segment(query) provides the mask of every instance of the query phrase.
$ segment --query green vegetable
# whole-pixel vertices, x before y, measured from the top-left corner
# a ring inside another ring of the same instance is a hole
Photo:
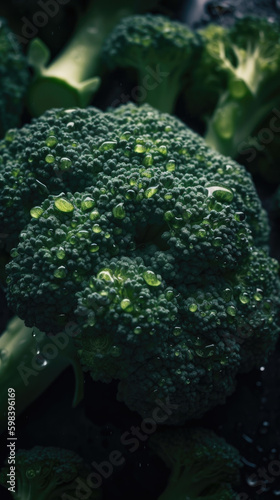
[[[133,16],[122,19],[107,39],[103,48],[104,60],[112,66],[136,69],[140,94],[139,99],[141,103],[145,102],[164,112],[172,112],[178,97],[182,90],[186,85],[188,75],[197,56],[198,38],[188,27],[181,23],[173,21],[163,16],[146,14],[141,16]]]
[[[3,137],[4,133],[10,128],[18,126],[23,108],[24,97],[27,89],[29,78],[26,59],[22,53],[18,44],[5,19],[0,18],[0,79],[1,83],[0,102],[0,137]]]
[[[72,322],[81,330],[74,340],[83,369],[90,371],[94,379],[103,381],[120,380],[118,397],[143,416],[150,415],[159,400],[168,400],[177,407],[168,420],[175,424],[200,415],[225,399],[234,389],[236,375],[265,361],[276,343],[279,330],[279,294],[278,263],[267,255],[268,223],[249,174],[237,163],[214,152],[181,122],[146,105],[139,108],[130,104],[105,113],[94,109],[52,110],[15,133],[13,142],[1,141],[3,162],[0,177],[0,219],[5,230],[11,229],[15,244],[7,271],[7,294],[10,307],[31,327],[35,326],[43,332],[64,332]]]
[[[35,71],[35,77],[30,89],[28,97],[29,109],[33,116],[38,116],[48,109],[56,107],[72,107],[77,106],[84,107],[88,105],[100,84],[99,72],[101,47],[105,38],[119,20],[126,14],[131,12],[137,7],[138,3],[133,7],[132,2],[128,0],[103,0],[99,2],[91,0],[88,9],[78,24],[76,31],[60,54],[49,65],[50,54],[46,45],[40,39],[34,39],[29,45],[29,61]],[[146,2],[142,2],[141,8],[145,8]]]
[[[185,97],[188,107],[194,115],[205,118],[207,128],[205,136],[206,142],[220,153],[234,157],[248,149],[250,145],[250,138],[262,123],[265,118],[280,104],[279,89],[280,67],[280,32],[278,23],[261,18],[253,17],[248,17],[237,20],[231,28],[211,25],[200,31],[203,49],[201,55],[193,69],[191,85],[187,88]]]
[[[242,465],[241,459],[237,450],[222,438],[217,436],[214,432],[203,428],[170,428],[157,431],[150,439],[149,444],[152,449],[164,462],[171,471],[166,488],[158,500],[202,500],[236,500],[236,495],[231,486],[237,483],[239,478],[239,470]]]
[[[7,425],[7,415],[8,409],[7,405],[8,389],[13,388],[16,393],[16,414],[17,416],[43,392],[71,363],[74,369],[77,383],[73,403],[75,405],[83,398],[83,379],[77,357],[76,351],[73,347],[74,328],[70,333],[70,326],[65,337],[64,342],[59,344],[49,337],[35,328],[26,327],[23,321],[15,316],[8,324],[5,331],[0,335],[0,378],[1,382],[0,391],[1,410],[0,427],[0,432],[4,431]]]
[[[72,500],[80,497],[79,488],[81,491],[81,485],[86,483],[87,476],[90,474],[90,468],[79,455],[69,450],[53,447],[48,447],[36,446],[30,449],[20,449],[16,452],[15,469],[16,484],[15,493],[11,493],[14,500]],[[7,482],[7,474],[11,471],[7,464],[0,472],[0,484],[7,488],[11,486]],[[90,493],[86,498],[90,500],[101,499],[101,489],[93,488]]]

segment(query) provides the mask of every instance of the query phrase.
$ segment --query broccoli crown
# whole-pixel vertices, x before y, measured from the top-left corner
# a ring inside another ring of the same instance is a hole
[[[163,111],[171,111],[181,90],[186,83],[186,77],[194,59],[200,47],[199,36],[193,32],[185,25],[163,16],[147,14],[145,15],[137,15],[124,18],[114,29],[105,42],[103,49],[104,60],[111,66],[134,68],[137,70],[139,82],[145,87],[145,101]],[[155,75],[155,81],[152,80]]]
[[[280,72],[280,32],[278,24],[262,18],[252,17],[245,17],[236,21],[230,29],[215,25],[210,25],[200,31],[204,48],[201,59],[194,70],[193,78],[200,77],[207,77],[207,83],[214,83],[219,86],[219,90],[223,88],[227,89],[232,97],[238,100],[243,98],[248,94],[256,94],[265,83],[273,77],[278,77]],[[203,81],[205,86],[205,78]]]
[[[9,193],[14,192],[18,210],[12,207],[12,220],[24,226],[18,246],[12,251],[12,262],[7,266],[8,301],[29,326],[37,326],[40,330],[58,332],[72,320],[81,326],[77,346],[83,368],[90,370],[94,379],[108,381],[113,378],[121,380],[118,396],[143,415],[151,414],[156,399],[171,397],[180,406],[170,420],[177,423],[201,414],[224,399],[233,390],[236,373],[263,361],[276,342],[278,331],[277,315],[279,294],[278,265],[262,247],[267,234],[267,223],[251,179],[242,166],[208,149],[203,140],[186,128],[179,120],[158,112],[146,105],[140,108],[127,104],[111,113],[102,113],[92,109],[71,111],[70,115],[60,111],[50,112],[17,133],[13,142],[6,147],[19,155],[19,145],[29,140],[28,157],[32,157],[31,146],[37,152],[32,163],[23,163],[31,172],[20,173],[21,165],[18,160],[19,175],[10,184]],[[48,187],[49,196],[28,186],[29,178]],[[64,170],[61,178],[54,175],[66,158],[73,168]],[[51,132],[58,145],[50,151],[44,146]],[[9,210],[7,192],[3,192],[1,207]],[[39,132],[41,124],[40,141],[32,141],[32,135]],[[52,154],[52,163],[45,162],[45,155]],[[8,172],[13,168],[10,158],[7,162]],[[64,131],[70,118],[70,132]],[[23,201],[30,211],[23,211]],[[43,144],[43,155],[37,143]]]
[[[27,88],[29,78],[26,59],[21,52],[20,48],[14,36],[9,28],[5,19],[0,18],[0,77],[1,85],[0,108],[0,138],[10,128],[18,125],[23,106],[24,95]]]
[[[172,69],[184,73],[189,64],[190,57],[195,43],[197,40],[196,35],[185,25],[160,15],[155,15],[148,14],[144,15],[136,15],[123,18],[120,23],[116,26],[105,42],[103,50],[106,61],[115,66],[126,66],[145,69],[146,65],[150,63],[157,63],[165,64],[168,70]]]
[[[184,499],[192,500],[196,499],[215,500],[234,500],[236,497],[230,485],[237,483],[239,476],[239,470],[242,465],[241,459],[237,450],[223,439],[210,430],[202,428],[170,428],[158,430],[151,438],[149,444],[152,449],[165,463],[171,471],[167,487],[161,496],[159,500]]]
[[[16,493],[12,496],[17,500],[59,500],[62,498],[74,498],[70,495],[74,495],[77,487],[76,478],[83,478],[90,472],[90,468],[85,463],[81,457],[72,451],[54,447],[48,447],[36,446],[30,450],[20,449],[16,452]],[[7,473],[8,469],[2,468],[0,475],[0,483],[7,488]],[[100,489],[95,489],[91,491],[90,499],[100,499]]]

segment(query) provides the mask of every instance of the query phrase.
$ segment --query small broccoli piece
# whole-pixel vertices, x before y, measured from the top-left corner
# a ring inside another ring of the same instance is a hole
[[[197,61],[192,74],[192,83],[186,91],[186,99],[188,107],[194,114],[205,115],[207,126],[205,137],[206,141],[209,145],[223,154],[235,157],[246,148],[249,139],[253,132],[280,102],[279,94],[280,60],[280,32],[278,23],[261,18],[247,17],[236,21],[232,27],[227,28],[211,25],[200,31],[204,47],[201,58]]]
[[[88,105],[100,84],[100,68],[100,57],[104,40],[121,18],[125,15],[132,13],[138,9],[143,10],[154,3],[149,0],[132,2],[128,0],[104,0],[100,2],[91,0],[87,10],[78,24],[75,32],[68,43],[59,55],[49,65],[50,53],[45,44],[40,39],[34,39],[29,45],[29,61],[35,72],[35,77],[28,94],[28,100],[29,110],[32,116],[38,116],[48,109],[59,107],[69,108],[75,106],[84,107]]]
[[[172,112],[180,93],[186,84],[186,81],[196,55],[196,48],[199,47],[197,36],[185,25],[162,16],[149,14],[140,16],[133,16],[122,19],[107,39],[103,49],[105,61],[113,67],[136,68],[139,85],[142,85],[145,96],[140,96],[141,103],[146,102],[163,112]]]
[[[86,483],[86,477],[90,472],[90,468],[79,455],[69,450],[53,447],[48,447],[36,446],[30,450],[20,449],[16,452],[16,491],[11,496],[16,500],[66,500],[76,498],[78,486],[77,479],[83,479]],[[87,498],[90,500],[96,500],[102,497],[100,488],[93,488]],[[0,484],[7,488],[7,476],[8,468],[2,468],[0,475]]]
[[[149,440],[149,444],[152,449],[164,462],[171,471],[166,489],[160,496],[159,500],[197,500],[234,500],[236,495],[230,486],[237,483],[239,478],[239,470],[242,465],[241,459],[237,450],[222,438],[216,435],[213,431],[202,428],[170,428],[157,431]]]
[[[49,112],[18,132],[13,142],[4,144],[4,165],[0,181],[8,187],[0,192],[0,207],[2,219],[20,233],[18,245],[12,250],[12,260],[7,266],[7,295],[10,306],[30,327],[35,326],[44,332],[60,333],[71,321],[80,327],[74,342],[83,368],[90,371],[95,381],[119,380],[119,397],[132,409],[144,416],[150,415],[158,399],[164,400],[169,397],[178,407],[168,421],[177,424],[198,416],[221,402],[234,390],[236,375],[265,361],[277,341],[279,329],[279,265],[266,252],[268,224],[249,174],[237,163],[216,153],[205,145],[204,140],[189,130],[182,122],[147,105],[139,108],[130,104],[104,114],[94,109]],[[51,134],[55,139],[55,149],[45,148]],[[62,177],[54,175],[65,162],[72,167],[62,171]],[[34,189],[34,179],[45,185],[44,190]],[[19,170],[17,178],[10,179],[13,167]],[[24,156],[35,161],[21,163]],[[52,162],[45,161],[46,153],[51,155]],[[9,203],[12,192],[14,207]]]
[[[23,108],[23,103],[29,80],[27,65],[27,61],[22,53],[18,44],[5,19],[0,18],[0,79],[1,83],[0,104],[0,137],[3,137],[4,133],[10,128],[18,126]]]

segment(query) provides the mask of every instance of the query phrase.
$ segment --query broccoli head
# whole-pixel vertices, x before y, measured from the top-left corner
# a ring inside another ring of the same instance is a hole
[[[278,23],[261,18],[253,17],[246,17],[236,21],[232,27],[226,28],[220,26],[210,25],[200,31],[203,49],[200,56],[197,60],[192,73],[191,84],[187,89],[185,95],[187,106],[193,113],[205,118],[207,126],[205,138],[208,144],[223,154],[235,157],[247,147],[250,137],[255,130],[280,102],[278,89],[280,73],[280,32]]]
[[[1,190],[0,203],[2,220],[21,233],[7,268],[8,299],[11,307],[31,327],[35,326],[44,332],[60,332],[70,321],[80,326],[76,346],[83,368],[90,371],[95,380],[120,380],[119,398],[143,416],[150,415],[158,399],[170,398],[179,408],[168,421],[179,424],[202,413],[220,403],[234,390],[236,374],[264,362],[276,343],[278,332],[279,288],[278,263],[269,257],[265,248],[268,226],[250,176],[243,167],[209,149],[203,140],[170,115],[160,113],[147,105],[139,108],[130,104],[105,114],[94,109],[65,111],[53,110],[17,132],[12,142],[3,141],[4,165],[0,176]],[[16,177],[10,174],[17,169]]]
[[[237,450],[222,438],[216,435],[213,431],[202,428],[168,428],[157,431],[150,439],[149,444],[151,448],[164,462],[171,471],[166,489],[160,496],[159,500],[199,500],[233,500],[237,497],[231,486],[237,483],[239,478],[239,470],[242,465],[241,459]]]
[[[164,112],[171,112],[180,93],[186,84],[187,78],[199,47],[198,36],[185,25],[163,16],[147,14],[145,15],[131,16],[121,20],[107,39],[103,47],[104,61],[113,67],[135,68],[137,75],[138,81],[143,87],[143,94],[139,99]]]
[[[90,472],[90,468],[79,455],[69,450],[53,447],[48,447],[36,446],[30,450],[20,449],[16,452],[15,467],[16,484],[15,491],[12,495],[15,500],[70,500],[77,497],[78,485],[85,481],[86,477]],[[4,467],[0,472],[0,484],[7,488],[7,474],[9,471],[9,467]],[[89,500],[101,499],[101,490],[94,488],[90,492]]]
[[[0,69],[1,92],[0,99],[0,137],[3,137],[4,133],[10,128],[18,126],[20,121],[20,117],[23,109],[23,102],[29,79],[26,59],[22,53],[18,44],[5,19],[0,18],[0,60],[1,58]]]

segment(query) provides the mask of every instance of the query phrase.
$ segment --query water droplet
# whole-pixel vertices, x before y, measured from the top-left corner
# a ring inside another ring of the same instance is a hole
[[[174,294],[173,290],[167,290],[165,294],[167,300],[172,300],[174,298]]]
[[[206,188],[208,192],[208,197],[209,197],[213,196],[217,201],[226,203],[230,203],[233,199],[234,196],[232,191],[228,188],[221,186],[208,186],[210,187],[206,187]]]
[[[59,211],[67,213],[73,212],[74,208],[74,207],[67,199],[63,198],[57,198],[54,203],[55,206]]]
[[[127,131],[125,131],[125,133],[124,131],[120,137],[121,140],[123,140],[127,141],[131,136],[131,132]]]
[[[97,244],[93,243],[90,247],[90,251],[91,253],[95,253],[99,251],[99,246]]]
[[[52,154],[48,154],[47,156],[46,154],[45,160],[48,164],[52,164],[55,160],[55,158]]]
[[[38,219],[42,214],[43,213],[43,209],[40,207],[33,207],[30,211],[31,218],[32,217]]]
[[[57,278],[65,278],[67,274],[67,271],[65,267],[63,266],[61,266],[57,268],[54,272],[54,276]]]
[[[233,306],[228,306],[227,309],[227,314],[233,317],[236,315],[236,308]]]
[[[147,198],[151,198],[158,190],[158,186],[153,186],[155,187],[151,187],[147,188],[145,192],[144,193],[145,197]]]
[[[157,277],[155,273],[152,271],[148,270],[143,273],[143,277],[147,284],[151,286],[158,286],[162,283],[161,282]]]
[[[263,291],[261,289],[257,289],[254,295],[254,299],[257,301],[261,301],[263,298]]]
[[[123,204],[124,203],[121,203],[114,207],[112,211],[115,218],[121,219],[125,218],[126,214]]]
[[[54,147],[56,145],[58,141],[56,137],[52,135],[50,135],[46,140],[45,142],[48,147]]]
[[[99,218],[100,216],[99,211],[96,209],[92,211],[90,215],[90,219],[93,220],[95,220]]]
[[[72,162],[69,158],[63,157],[60,161],[59,166],[61,170],[67,170],[71,167],[72,163]]]
[[[121,304],[121,308],[124,310],[128,308],[131,304],[131,301],[127,298],[126,298],[122,300],[120,306]]]
[[[198,308],[198,307],[196,303],[192,303],[191,305],[190,303],[189,310],[191,312],[196,312]]]
[[[60,247],[57,251],[56,254],[57,258],[61,260],[65,258],[66,254],[63,248],[64,247]]]
[[[153,163],[153,156],[151,154],[147,154],[144,159],[143,162],[144,165],[147,166],[151,166]]]
[[[171,221],[174,217],[174,213],[173,215],[172,211],[166,211],[164,214],[164,219],[167,221]]]
[[[166,165],[166,170],[170,172],[174,172],[176,168],[176,165],[174,160],[169,160]]]
[[[239,299],[241,303],[246,304],[250,301],[250,297],[249,297],[248,293],[244,292],[239,295]]]
[[[165,145],[161,145],[158,150],[159,150],[160,153],[166,155],[167,153],[167,147]]]
[[[93,207],[95,203],[93,199],[90,197],[86,197],[81,203],[81,208],[84,212],[85,211]]]
[[[133,190],[128,190],[126,194],[126,199],[131,200],[133,200],[135,198],[136,194]]]
[[[142,153],[146,152],[146,146],[142,144],[136,144],[134,148],[134,151],[138,153]]]
[[[106,141],[104,142],[103,142],[99,148],[100,151],[106,151],[114,149],[117,144],[117,142],[115,141]]]
[[[101,228],[98,224],[94,224],[92,228],[92,231],[95,233],[99,233],[103,230]]]
[[[142,330],[143,329],[139,326],[138,326],[134,329],[134,333],[137,335],[141,334]]]

